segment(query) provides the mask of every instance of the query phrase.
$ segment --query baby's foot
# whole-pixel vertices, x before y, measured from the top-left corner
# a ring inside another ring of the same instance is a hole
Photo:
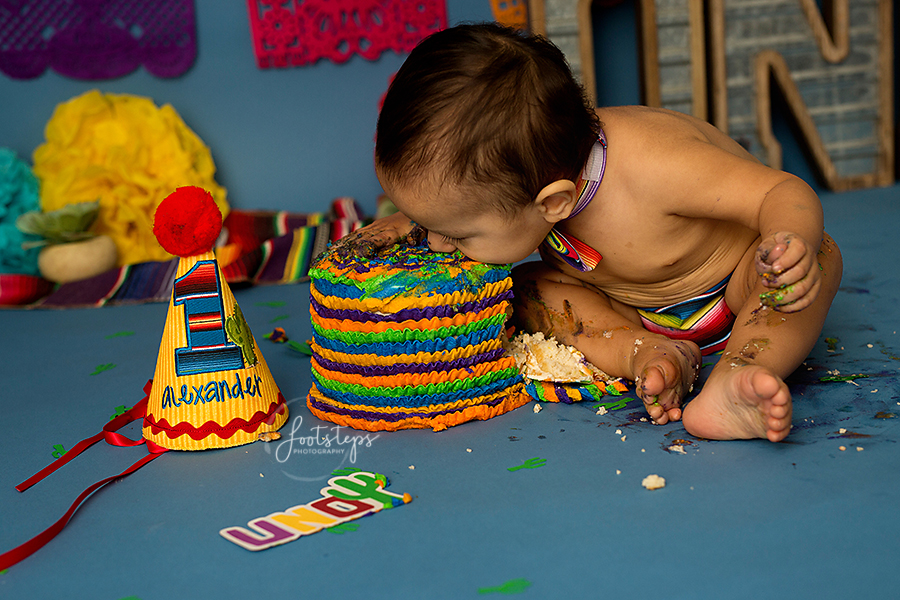
[[[666,338],[652,337],[637,341],[634,361],[636,377],[635,382],[638,397],[642,399],[649,415],[655,423],[660,424],[680,420],[682,416],[681,401],[690,391],[699,372],[700,352],[698,346],[692,342],[677,341]]]
[[[791,430],[792,402],[790,393],[784,381],[768,369],[759,365],[749,365],[732,369],[719,368],[713,372],[700,393],[684,409],[684,426],[691,435],[712,439],[741,439],[764,438],[773,442],[782,441]]]

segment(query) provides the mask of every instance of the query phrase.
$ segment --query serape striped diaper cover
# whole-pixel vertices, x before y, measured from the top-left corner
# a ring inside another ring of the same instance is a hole
[[[713,354],[724,349],[730,335],[735,316],[725,302],[725,289],[730,279],[730,275],[705,293],[684,301],[659,308],[637,309],[644,326],[649,331],[661,334],[676,340],[689,340],[698,344],[703,355]]]

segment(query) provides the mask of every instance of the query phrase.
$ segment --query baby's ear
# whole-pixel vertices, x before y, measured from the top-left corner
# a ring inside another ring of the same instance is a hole
[[[535,200],[535,205],[547,221],[554,224],[567,218],[574,209],[577,202],[576,185],[570,180],[563,179],[555,181],[542,189]]]

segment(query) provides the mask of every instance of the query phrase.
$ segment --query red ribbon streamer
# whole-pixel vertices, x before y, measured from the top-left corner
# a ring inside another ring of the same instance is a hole
[[[99,481],[86,489],[77,497],[68,510],[59,520],[39,534],[17,547],[0,555],[0,570],[3,570],[23,560],[41,548],[62,531],[81,504],[96,491],[113,481],[128,475],[139,469],[168,450],[146,439],[134,440],[116,432],[122,427],[133,421],[144,417],[152,383],[152,379],[144,388],[145,397],[129,410],[113,419],[103,427],[101,432],[80,442],[58,459],[24,482],[15,487],[19,492],[23,492],[49,475],[95,443],[102,439],[111,445],[127,447],[137,446],[146,443],[150,454],[140,459],[119,474]]]

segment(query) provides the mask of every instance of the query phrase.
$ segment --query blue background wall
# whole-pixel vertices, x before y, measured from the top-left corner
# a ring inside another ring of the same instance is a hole
[[[38,78],[22,81],[0,74],[0,146],[11,148],[30,164],[33,151],[44,141],[44,128],[56,105],[91,89],[150,97],[159,105],[170,103],[186,122],[211,149],[217,168],[217,181],[228,189],[229,203],[237,208],[265,208],[305,211],[325,210],[334,196],[353,196],[371,213],[380,190],[372,164],[373,141],[379,101],[404,57],[389,51],[373,62],[355,56],[341,66],[325,60],[311,66],[280,69],[258,69],[254,55],[245,0],[195,0],[198,51],[194,65],[183,76],[169,80],[153,77],[142,68],[121,79],[93,82],[69,79],[49,70]],[[493,19],[488,0],[447,0],[448,22],[452,23]]]

